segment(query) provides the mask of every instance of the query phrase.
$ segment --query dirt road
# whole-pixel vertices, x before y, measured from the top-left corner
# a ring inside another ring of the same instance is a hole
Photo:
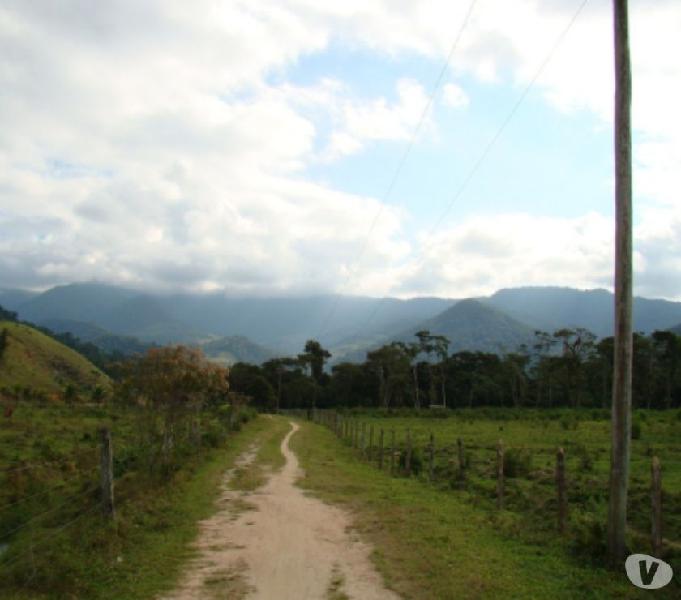
[[[399,597],[384,588],[381,579],[369,560],[370,548],[349,533],[350,516],[341,510],[305,495],[294,483],[300,475],[298,460],[289,447],[289,440],[300,427],[291,422],[292,428],[281,443],[281,450],[286,459],[285,468],[271,476],[265,485],[250,494],[227,488],[231,473],[227,475],[218,513],[201,524],[201,531],[197,544],[199,556],[190,566],[177,589],[166,600],[222,599],[301,600],[393,600]],[[242,466],[254,459],[255,448],[239,459]]]

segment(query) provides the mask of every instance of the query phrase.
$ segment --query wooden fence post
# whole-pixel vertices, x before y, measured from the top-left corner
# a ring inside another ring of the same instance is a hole
[[[366,453],[366,423],[362,422],[361,428],[361,432],[360,451],[362,458],[364,458]]]
[[[379,439],[378,462],[379,470],[383,471],[384,449],[384,433],[383,429],[380,430]]]
[[[558,449],[556,456],[556,470],[555,475],[557,488],[558,508],[558,528],[560,533],[562,534],[566,533],[567,514],[567,499],[566,490],[565,467],[565,459],[564,450],[562,447]]]
[[[407,432],[406,449],[405,464],[405,468],[407,476],[411,476],[411,468],[412,448],[411,429],[408,427]]]
[[[502,440],[499,440],[496,448],[497,462],[497,507],[502,510],[504,506],[504,449]]]
[[[457,438],[458,457],[459,473],[460,479],[463,480],[465,479],[465,467],[466,469],[465,461],[465,457],[464,446],[461,438]]]
[[[662,549],[662,509],[661,505],[662,499],[661,476],[661,469],[660,462],[657,456],[652,457],[651,472],[652,477],[651,486],[652,521],[651,538],[652,552],[654,556],[659,557]]]
[[[395,451],[396,453],[395,442],[395,431],[393,428],[391,431],[391,441],[390,464],[390,474],[394,476]]]
[[[367,457],[369,462],[372,462],[373,448],[374,427],[371,423],[369,430],[369,442],[367,452]]]
[[[429,479],[432,483],[434,475],[434,465],[435,445],[434,436],[432,432],[430,433],[429,450]]]
[[[115,514],[113,488],[113,453],[111,433],[108,428],[100,428],[101,448],[100,462],[102,507],[105,516],[111,519],[115,519]]]

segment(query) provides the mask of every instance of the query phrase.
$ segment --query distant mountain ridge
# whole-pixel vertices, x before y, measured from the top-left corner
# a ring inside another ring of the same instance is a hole
[[[363,360],[366,350],[394,339],[403,339],[424,328],[450,337],[452,350],[473,349],[495,352],[515,350],[514,344],[525,343],[534,330],[552,331],[565,327],[585,327],[601,338],[612,334],[613,295],[605,290],[580,290],[556,287],[530,287],[503,289],[488,297],[463,300],[432,298],[399,299],[325,295],[291,297],[232,297],[221,293],[199,294],[170,294],[143,292],[100,283],[80,283],[57,287],[37,295],[14,290],[4,292],[12,302],[7,307],[18,312],[21,318],[43,325],[61,319],[88,323],[117,336],[132,336],[144,343],[184,343],[213,348],[227,360],[243,360],[234,350],[241,348],[246,356],[297,355],[307,339],[316,338],[334,354],[333,360]],[[656,329],[667,329],[681,324],[681,302],[634,298],[634,329],[648,333]]]
[[[552,287],[524,287],[499,290],[484,302],[537,329],[552,331],[564,327],[582,327],[594,332],[599,338],[613,335],[614,327],[613,294],[604,289],[578,290],[570,288]],[[635,297],[633,304],[634,330],[646,333],[659,329],[667,329],[681,322],[681,303],[664,300]]]
[[[15,308],[21,318],[40,324],[56,319],[65,319],[90,323],[117,335],[130,335],[145,341],[164,343],[201,343],[217,337],[243,336],[280,354],[298,354],[307,339],[319,337],[325,345],[334,345],[374,315],[369,329],[379,332],[397,325],[404,327],[435,315],[451,305],[452,300],[437,298],[421,298],[408,300],[326,295],[299,297],[259,298],[230,297],[220,294],[151,294],[99,283],[82,283],[56,287],[30,299]]]

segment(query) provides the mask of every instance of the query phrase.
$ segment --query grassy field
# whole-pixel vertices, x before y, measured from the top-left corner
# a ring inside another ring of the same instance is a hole
[[[108,390],[110,386],[109,378],[81,355],[32,327],[17,323],[0,320],[0,331],[7,330],[7,346],[0,360],[0,389],[13,390],[18,387],[50,394],[61,393],[67,384],[72,384],[78,392],[92,390],[98,386]]]
[[[385,418],[356,415],[366,424],[365,442],[371,424],[374,428],[374,444],[382,427],[387,444],[393,429],[403,451],[407,428],[411,430],[417,475],[392,477],[360,457],[358,451],[339,441],[330,431],[308,424],[291,444],[300,454],[307,476],[303,484],[329,500],[348,504],[358,517],[359,527],[377,547],[376,562],[395,589],[412,598],[595,598],[638,597],[639,592],[628,581],[623,573],[603,569],[603,525],[605,521],[605,486],[607,479],[607,421],[588,414],[554,413],[541,418],[533,413],[493,415],[472,411],[447,419],[407,417]],[[664,466],[665,537],[678,540],[679,496],[679,423],[675,414],[641,415],[641,438],[634,441],[631,550],[649,553],[647,534],[650,521],[647,473],[651,451],[660,456]],[[568,535],[561,537],[556,530],[556,494],[553,479],[556,446],[564,446],[567,453],[570,512]],[[495,504],[494,449],[498,439],[517,452],[515,476],[506,478],[506,509],[498,511]],[[462,482],[454,458],[457,436],[464,441],[469,466]],[[435,482],[426,482],[429,433],[433,433],[436,443]],[[678,581],[656,596],[663,598],[679,597]],[[667,557],[679,574],[677,547],[666,547]]]
[[[374,427],[376,437],[383,428],[386,441],[393,430],[404,455],[407,430],[411,433],[416,474],[424,478],[428,476],[429,442],[431,432],[435,441],[434,479],[438,485],[462,490],[474,495],[476,500],[493,506],[496,496],[496,444],[502,439],[506,455],[505,503],[507,508],[519,516],[528,515],[533,521],[539,516],[549,525],[556,520],[556,495],[554,475],[557,447],[565,449],[569,504],[573,531],[579,539],[573,539],[580,553],[586,552],[597,558],[601,549],[596,542],[599,524],[606,522],[610,420],[600,411],[519,412],[515,411],[462,411],[449,418],[360,418],[366,429]],[[668,549],[673,557],[675,546],[681,542],[681,416],[678,412],[638,411],[635,416],[636,439],[632,440],[630,504],[631,545],[648,551],[647,537],[650,526],[650,468],[652,456],[659,456],[663,470],[664,536],[671,542]],[[463,443],[468,464],[465,483],[459,477],[457,443],[459,437]]]
[[[190,543],[197,533],[197,521],[212,513],[221,478],[237,456],[254,442],[262,446],[253,470],[276,467],[281,461],[275,452],[286,425],[261,416],[245,424],[241,431],[228,434],[227,439],[186,456],[170,477],[161,481],[145,472],[138,440],[139,419],[133,410],[79,406],[33,406],[23,402],[10,420],[4,420],[0,433],[0,597],[21,599],[84,598],[96,600],[147,599],[172,587],[181,567],[191,555]],[[116,509],[116,523],[107,522],[101,513],[98,491],[98,466],[97,429],[103,425],[110,426],[113,436]],[[213,434],[206,423],[208,438]]]

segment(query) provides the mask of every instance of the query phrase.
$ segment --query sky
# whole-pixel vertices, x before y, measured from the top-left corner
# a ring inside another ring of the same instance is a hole
[[[547,285],[613,289],[614,195],[612,149],[613,74],[611,1],[603,0],[437,0],[167,0],[0,1],[0,288],[42,289],[75,281],[99,281],[158,290],[267,295],[325,293],[462,297],[486,295],[506,286]],[[634,145],[634,293],[681,301],[681,118],[681,3],[677,0],[630,0]]]

